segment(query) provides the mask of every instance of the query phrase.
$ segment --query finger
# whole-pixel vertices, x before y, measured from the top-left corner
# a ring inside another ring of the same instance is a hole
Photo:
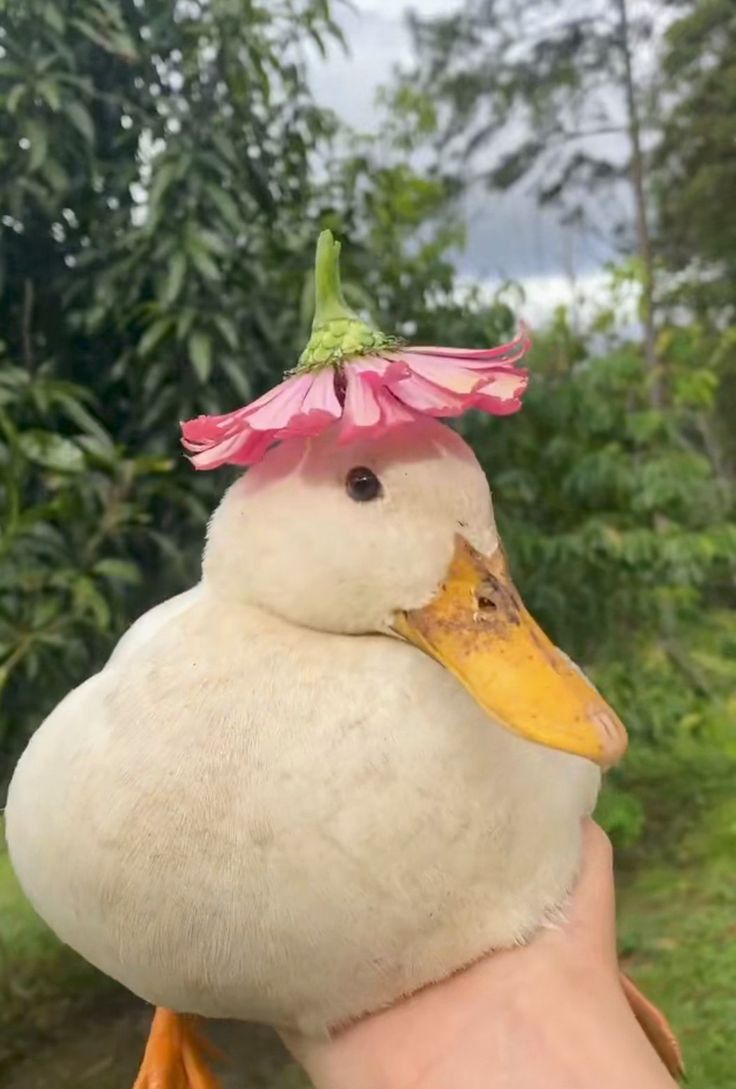
[[[572,896],[569,911],[569,931],[591,951],[605,956],[612,964],[616,963],[615,895],[612,846],[606,834],[594,821],[587,819],[583,822],[582,837],[582,867],[578,882]]]

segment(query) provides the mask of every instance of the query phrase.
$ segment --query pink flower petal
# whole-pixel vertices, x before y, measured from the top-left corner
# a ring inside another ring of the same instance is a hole
[[[345,404],[345,410],[340,430],[339,443],[346,444],[356,439],[368,437],[377,438],[397,427],[421,420],[421,415],[405,404],[390,390],[383,385],[381,377],[369,372],[348,379],[348,393]],[[349,409],[348,403],[352,396]]]
[[[319,433],[342,415],[342,408],[335,391],[335,372],[331,367],[312,375],[311,385],[307,392],[299,412],[291,418],[285,430],[287,435],[313,436]]]
[[[377,398],[381,407],[382,425],[384,431],[421,420],[421,414],[415,411],[404,403],[389,389],[383,389],[377,392]]]
[[[208,416],[203,415],[181,424],[184,437],[194,442],[202,442],[219,441],[224,434],[232,434],[238,429],[243,420],[247,419],[250,415],[283,394],[284,387],[290,383],[292,379],[287,379],[263,395],[255,401],[230,413]]]
[[[260,461],[270,447],[278,440],[276,435],[272,432],[254,431],[243,437],[244,441],[234,457],[229,459],[228,463],[247,466]]]
[[[451,348],[432,346],[413,346],[408,350],[413,354],[418,354],[427,356],[444,357],[449,360],[462,361],[465,366],[474,367],[478,365],[487,365],[492,363],[509,364],[516,362],[526,354],[531,346],[531,340],[527,329],[524,325],[519,334],[509,343],[489,349],[473,349]]]
[[[343,410],[343,425],[341,431],[341,441],[346,442],[359,435],[364,435],[377,427],[381,421],[381,407],[376,395],[374,384],[362,370],[349,364],[345,370],[347,385]]]
[[[422,357],[413,353],[407,353],[406,360],[410,365],[412,373],[420,376],[440,387],[462,394],[469,393],[483,383],[483,377],[479,372],[468,369],[454,360],[428,357]]]
[[[193,454],[190,459],[196,470],[204,470],[216,468],[226,464],[248,466],[260,461],[266,452],[277,440],[275,433],[242,429],[239,433],[205,450]]]
[[[524,392],[528,384],[529,376],[526,370],[520,369],[510,373],[501,373],[494,376],[476,390],[476,395],[491,396],[501,400],[518,399]]]
[[[461,394],[434,384],[418,374],[392,385],[391,390],[400,401],[416,412],[436,416],[456,416],[472,406],[472,393]]]
[[[315,374],[310,373],[299,376],[291,376],[270,392],[273,396],[266,395],[247,409],[242,418],[251,429],[262,431],[276,431],[285,428],[294,416],[299,414],[306,396],[315,378]]]
[[[194,444],[207,444],[212,441],[216,441],[222,437],[222,429],[218,422],[218,418],[206,416],[200,416],[181,423],[183,441],[185,445]]]
[[[520,410],[522,406],[521,398],[528,383],[528,373],[523,370],[519,370],[512,374],[495,376],[492,380],[477,390],[473,396],[473,406],[481,410],[496,415],[508,415]]]
[[[221,441],[224,437],[239,433],[249,416],[283,394],[283,388],[291,380],[287,380],[248,405],[229,413],[218,415],[197,417],[181,424],[184,445],[197,444],[207,445]]]
[[[228,415],[231,417],[238,418],[246,416],[254,411],[267,405],[275,399],[283,396],[285,390],[288,390],[292,385],[294,381],[294,376],[290,376],[262,395],[257,399],[240,409]],[[225,416],[218,419],[226,419],[229,417]]]
[[[370,356],[353,360],[348,364],[350,371],[356,371],[360,373],[378,375],[383,379],[383,383],[387,385],[401,378],[410,376],[412,372],[410,363],[400,355],[390,354],[388,353],[384,356]]]
[[[489,374],[501,371],[509,371],[514,369],[514,364],[520,360],[526,353],[521,350],[517,353],[500,360],[486,360],[481,358],[475,359],[467,356],[441,355],[431,355],[425,352],[411,352],[411,364],[414,369],[419,360],[426,361],[440,362],[445,366],[460,366],[469,371],[480,375],[484,372]]]
[[[233,460],[237,457],[245,443],[247,443],[249,436],[248,432],[244,432],[193,454],[190,459],[196,469],[203,470],[215,468],[227,463],[237,463]]]

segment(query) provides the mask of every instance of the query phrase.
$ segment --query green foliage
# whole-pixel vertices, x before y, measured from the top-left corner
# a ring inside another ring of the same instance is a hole
[[[648,817],[647,836],[633,850],[618,852],[619,945],[626,969],[651,998],[667,1011],[684,1050],[688,1085],[696,1089],[728,1089],[733,1083],[731,1026],[736,1014],[736,998],[733,987],[736,959],[733,931],[736,888],[731,878],[736,837],[736,809],[733,798],[734,752],[732,738],[730,759],[720,746],[691,745],[679,754],[652,753],[631,779]]]
[[[713,437],[724,470],[736,481],[736,342],[733,325],[736,309],[736,226],[730,212],[736,191],[736,156],[733,149],[733,119],[736,112],[736,10],[730,0],[688,0],[680,17],[669,29],[663,61],[663,88],[672,106],[664,119],[656,155],[654,180],[659,216],[658,246],[668,269],[676,274],[667,280],[666,304],[674,311],[695,313],[699,323],[693,330],[699,351],[712,361],[718,378],[717,406],[713,421]]]
[[[641,801],[633,794],[613,784],[609,779],[604,782],[595,812],[595,818],[606,831],[617,848],[628,847],[639,842],[646,826],[646,815]]]
[[[297,348],[294,323],[295,276],[305,267],[314,229],[309,157],[334,126],[329,116],[315,108],[306,89],[300,50],[302,34],[323,43],[335,30],[321,0],[289,0],[277,5],[231,0],[180,5],[175,18],[168,2],[139,4],[123,0],[10,0],[3,13],[5,56],[0,63],[0,89],[7,105],[0,122],[0,183],[7,195],[1,257],[11,270],[8,333],[12,356],[33,351],[33,338],[55,344],[59,372],[106,389],[106,417],[117,437],[135,441],[171,426],[169,421],[246,398],[290,362]],[[243,346],[247,346],[248,368],[241,366]],[[22,346],[23,328],[32,335]]]
[[[183,580],[185,563],[168,534],[176,521],[203,520],[204,512],[189,491],[172,480],[174,460],[148,455],[131,455],[115,444],[94,415],[95,403],[88,391],[53,376],[51,368],[43,367],[31,377],[26,370],[6,364],[0,372],[0,496],[4,515],[0,529],[0,694],[5,712],[0,718],[0,750],[20,744],[74,678],[90,673],[139,605],[143,568],[158,572],[161,581],[154,591],[162,595]]]
[[[736,156],[733,149],[733,120],[736,113],[736,9],[730,0],[693,0],[685,5],[685,12],[668,30],[663,67],[664,87],[674,103],[664,122],[661,141],[657,151],[657,184],[660,215],[660,246],[670,265],[680,271],[690,269],[694,261],[712,267],[712,275],[699,279],[692,277],[687,285],[691,301],[709,301],[719,307],[727,306],[732,318],[736,308],[736,223],[727,210],[732,207],[736,190]]]
[[[619,844],[634,842],[642,832],[645,813],[630,787],[648,754],[692,756],[703,746],[736,759],[736,611],[736,522],[732,489],[712,458],[711,414],[717,387],[716,365],[691,350],[698,342],[696,329],[671,327],[661,333],[662,347],[668,351],[673,401],[661,410],[651,408],[641,348],[615,333],[574,333],[563,309],[550,329],[538,337],[531,360],[533,378],[523,414],[511,423],[478,418],[467,422],[464,429],[486,468],[494,492],[500,525],[527,603],[560,645],[585,667],[627,722],[633,747],[622,768],[613,773],[600,815]],[[593,329],[609,325],[605,312],[594,317]]]

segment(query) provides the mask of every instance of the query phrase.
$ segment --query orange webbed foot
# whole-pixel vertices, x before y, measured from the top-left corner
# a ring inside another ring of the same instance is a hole
[[[620,976],[622,987],[633,1013],[642,1029],[667,1069],[675,1080],[681,1080],[685,1073],[684,1061],[679,1043],[666,1017],[639,989],[629,976],[621,971]]]
[[[218,1053],[199,1032],[194,1017],[178,1014],[163,1008],[156,1008],[142,1064],[133,1089],[221,1089],[220,1083],[207,1066],[207,1056],[215,1057]]]

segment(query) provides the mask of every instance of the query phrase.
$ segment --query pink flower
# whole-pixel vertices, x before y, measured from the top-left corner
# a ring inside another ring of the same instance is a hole
[[[182,424],[183,442],[196,469],[211,469],[225,464],[250,465],[260,460],[271,445],[286,438],[315,436],[334,424],[340,427],[340,441],[346,443],[360,437],[375,437],[425,416],[455,417],[472,408],[498,416],[518,412],[528,379],[527,371],[514,366],[529,350],[530,340],[525,329],[510,343],[490,349],[473,350],[436,347],[395,347],[296,373],[248,406],[220,416],[201,416]]]

